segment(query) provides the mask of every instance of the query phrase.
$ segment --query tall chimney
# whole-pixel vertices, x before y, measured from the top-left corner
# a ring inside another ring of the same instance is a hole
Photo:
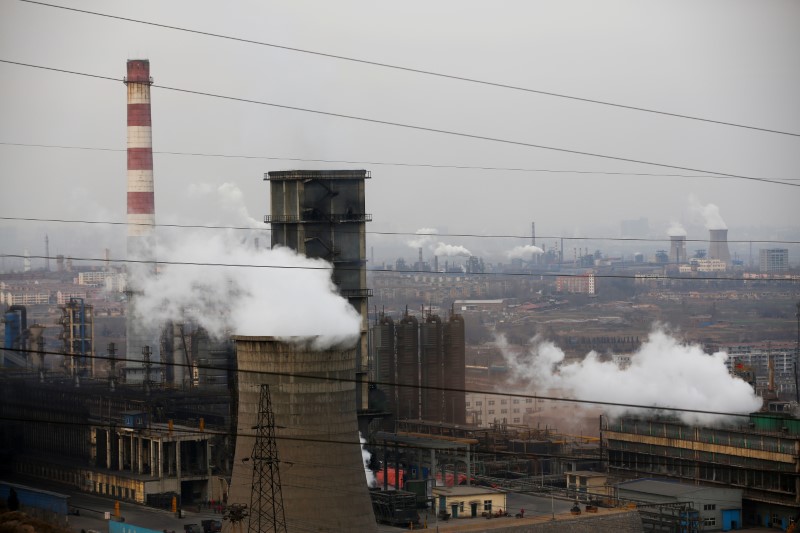
[[[153,253],[155,216],[154,199],[150,85],[151,81],[149,59],[128,60],[126,82],[127,92],[127,257],[131,262],[127,264],[128,280],[128,297],[126,346],[127,350],[126,379],[133,382],[144,380],[143,347],[150,346],[150,361],[160,362],[160,346],[158,332],[145,327],[136,303],[140,280],[154,273]]]
[[[729,265],[731,260],[728,245],[727,237],[728,229],[713,229],[709,230],[710,238],[708,257],[711,259],[717,259],[722,261]]]

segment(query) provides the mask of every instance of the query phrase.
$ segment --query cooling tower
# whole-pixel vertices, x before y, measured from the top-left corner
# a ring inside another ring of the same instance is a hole
[[[711,259],[717,259],[726,263],[726,264],[730,264],[730,255],[728,247],[727,237],[728,229],[715,229],[709,231],[710,237],[708,256]]]
[[[127,75],[125,79],[127,90],[127,257],[131,262],[127,264],[128,280],[128,297],[126,327],[126,379],[130,382],[141,382],[144,378],[144,372],[142,351],[145,346],[150,346],[150,361],[160,362],[160,337],[158,329],[146,326],[136,303],[139,282],[154,272],[154,264],[149,262],[154,258],[153,246],[155,218],[150,91],[151,80],[148,60],[128,60],[127,65]]]
[[[687,262],[686,251],[686,236],[682,235],[678,236],[670,236],[670,249],[669,262],[678,264]]]
[[[349,531],[377,532],[362,460],[355,407],[356,389],[355,385],[356,349],[315,351],[303,345],[282,342],[273,337],[235,336],[238,377],[237,434],[233,470],[228,503],[250,504],[253,471],[251,461],[242,461],[251,456],[255,441],[253,428],[258,422],[260,384],[269,384],[275,423],[275,433],[286,522],[288,531],[343,532]]]

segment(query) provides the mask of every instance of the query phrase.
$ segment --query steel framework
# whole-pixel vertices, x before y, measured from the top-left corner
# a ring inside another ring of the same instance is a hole
[[[269,531],[277,533],[287,533],[281,486],[278,455],[274,432],[275,432],[274,414],[272,408],[269,385],[261,383],[259,406],[259,414],[258,423],[253,429],[257,431],[255,442],[251,456],[253,470],[250,509],[248,528],[248,532],[261,533]]]

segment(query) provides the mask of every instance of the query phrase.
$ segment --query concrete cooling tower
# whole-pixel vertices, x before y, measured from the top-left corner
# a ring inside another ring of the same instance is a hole
[[[687,262],[686,251],[686,236],[678,236],[674,235],[670,237],[670,252],[669,259],[671,263],[679,264]]]
[[[235,336],[238,377],[238,412],[235,457],[228,503],[250,503],[253,472],[252,461],[241,461],[251,456],[255,440],[253,428],[258,422],[260,388],[263,383],[269,385],[275,424],[275,432],[286,523],[288,531],[343,532],[377,532],[361,454],[356,413],[356,394],[355,383],[356,349],[314,351],[304,345],[287,343],[272,337]]]
[[[711,259],[717,259],[729,265],[731,260],[728,245],[727,235],[728,231],[727,229],[714,229],[709,231],[710,237],[708,256]]]

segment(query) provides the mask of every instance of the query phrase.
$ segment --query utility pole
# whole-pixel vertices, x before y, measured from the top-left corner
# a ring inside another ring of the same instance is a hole
[[[248,532],[253,533],[261,533],[267,531],[278,533],[287,533],[281,486],[277,448],[275,440],[275,426],[268,384],[261,384],[258,425],[253,428],[257,431],[251,459],[253,468],[251,498]]]

